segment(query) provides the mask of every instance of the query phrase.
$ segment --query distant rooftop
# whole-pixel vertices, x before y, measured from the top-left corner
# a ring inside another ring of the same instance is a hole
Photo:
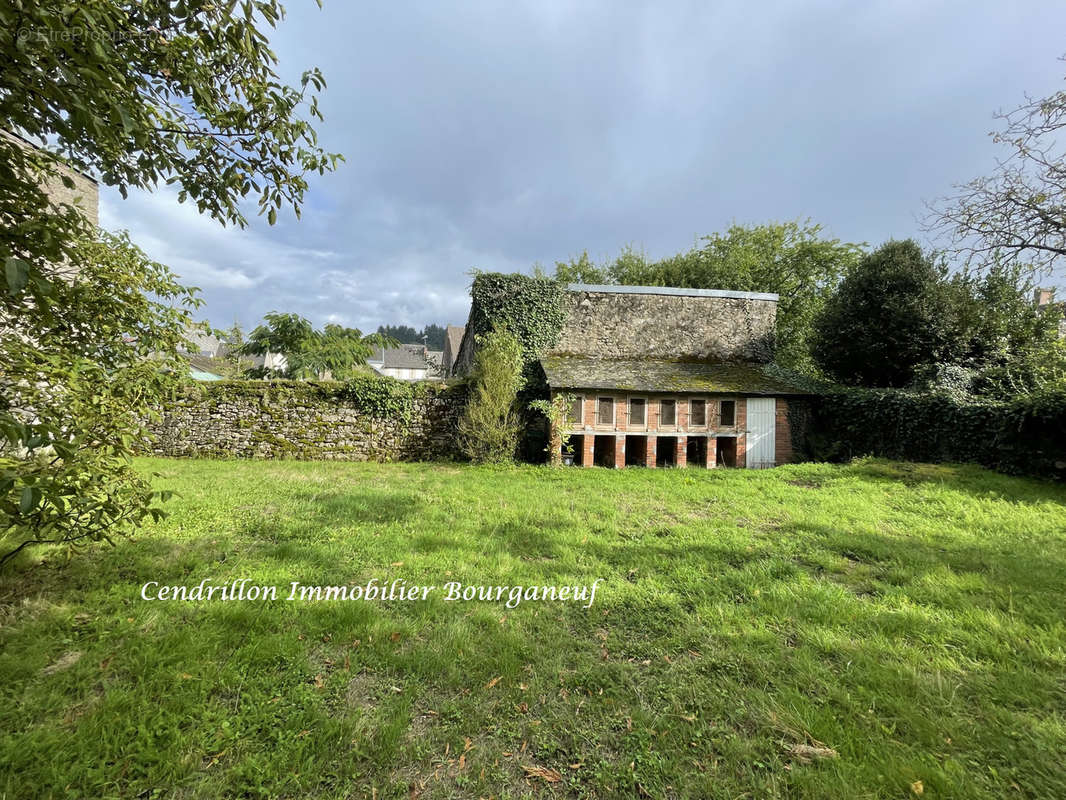
[[[682,288],[668,287],[591,284],[569,283],[566,288],[571,291],[578,291],[606,293],[704,297],[742,299],[753,300],[778,301],[779,297],[776,293],[751,292],[727,290]]]

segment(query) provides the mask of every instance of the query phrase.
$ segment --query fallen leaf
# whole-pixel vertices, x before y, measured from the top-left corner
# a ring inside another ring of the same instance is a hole
[[[394,632],[390,634],[390,639],[393,643],[394,642],[398,641],[401,637],[401,633],[399,632]]]
[[[788,748],[788,752],[795,757],[802,763],[808,763],[815,759],[829,759],[838,757],[838,752],[831,748],[822,746],[815,746],[803,744],[794,744]]]
[[[314,684],[316,688],[323,688],[325,684],[324,680],[321,674],[315,676],[314,680]]]
[[[924,793],[924,788],[923,783],[920,779],[911,784],[911,789],[913,793],[917,796],[922,796]]]
[[[404,561],[398,561],[396,562],[392,562],[391,565],[393,567],[401,567],[404,565]]]
[[[472,744],[472,740],[468,737],[464,737],[464,753],[472,749],[473,745]]]
[[[52,663],[41,670],[41,674],[46,675],[50,675],[68,668],[75,664],[82,657],[82,652],[78,651],[70,651],[65,654]]]
[[[459,771],[461,771],[465,768],[466,762],[466,758],[465,754],[461,754],[459,759],[458,766]]]
[[[498,676],[487,683],[485,689],[491,689],[495,687],[499,682],[502,678],[502,676]]]
[[[528,704],[526,702],[522,702],[517,707],[520,712],[524,714],[529,712]]]
[[[528,777],[537,777],[549,783],[557,783],[562,781],[563,775],[554,769],[536,766],[523,765],[522,768]]]

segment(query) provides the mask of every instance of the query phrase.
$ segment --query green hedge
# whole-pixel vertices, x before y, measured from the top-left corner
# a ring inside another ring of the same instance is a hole
[[[867,455],[910,461],[939,462],[975,462],[1006,473],[1031,475],[1066,480],[1066,391],[1020,398],[1007,402],[980,400],[960,401],[944,395],[915,393],[902,390],[849,389],[830,392],[814,403],[806,437],[807,455],[817,460],[838,460]]]

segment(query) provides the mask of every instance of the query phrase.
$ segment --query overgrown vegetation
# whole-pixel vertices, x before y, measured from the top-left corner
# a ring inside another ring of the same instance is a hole
[[[1032,302],[1032,287],[1020,265],[996,263],[981,272],[949,273],[946,265],[923,251],[913,240],[886,243],[862,259],[830,298],[816,323],[813,352],[816,360],[826,373],[845,384],[881,387],[912,387],[933,391],[945,388],[962,395],[975,394],[1005,399],[1029,393],[1066,388],[1066,348],[1057,332],[1061,315],[1056,308],[1037,309]]]
[[[158,472],[155,489],[177,491],[173,514],[140,539],[3,578],[0,584],[0,791],[9,797],[185,797],[450,798],[459,797],[894,798],[912,797],[975,800],[1066,797],[1063,622],[1066,575],[1064,488],[964,467],[859,462],[847,466],[797,465],[764,471],[661,471],[147,460],[142,473]],[[495,602],[398,601],[149,602],[139,599],[143,583],[195,585],[207,577],[217,586],[248,577],[250,584],[350,586],[401,579],[409,584],[587,585],[602,577],[593,608],[531,601],[510,610]]]
[[[483,273],[478,271],[474,276],[471,288],[471,312],[466,335],[485,335],[504,327],[514,336],[520,348],[524,378],[531,389],[542,389],[544,379],[536,360],[556,342],[563,323],[562,303],[565,286],[559,281],[544,277],[532,277],[520,274]]]
[[[517,337],[504,326],[478,337],[474,368],[470,378],[469,396],[458,424],[458,448],[476,464],[509,462],[514,460],[522,431],[523,418],[516,399],[524,383],[522,350]]]
[[[76,280],[32,275],[24,291],[0,295],[0,355],[0,564],[25,547],[47,542],[79,547],[91,541],[117,536],[161,513],[148,482],[129,465],[128,458],[146,433],[145,424],[156,402],[175,387],[187,369],[176,351],[191,320],[190,310],[200,304],[193,291],[180,286],[167,267],[152,261],[124,235],[101,234],[97,240],[83,242],[71,254],[80,269]]]
[[[808,458],[838,460],[867,455],[912,461],[943,462],[973,462],[1008,473],[1025,474],[1066,481],[1066,391],[1026,395],[1003,401],[985,398],[957,397],[948,392],[924,393],[901,390],[881,390],[856,388],[829,392],[813,403]]]

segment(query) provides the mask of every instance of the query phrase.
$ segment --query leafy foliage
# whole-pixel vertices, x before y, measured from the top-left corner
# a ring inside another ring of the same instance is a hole
[[[501,463],[513,461],[518,445],[523,422],[516,403],[518,393],[524,382],[522,377],[523,353],[518,338],[506,328],[502,327],[479,337],[469,398],[458,425],[458,440],[460,449],[475,463]]]
[[[0,326],[10,331],[14,321],[17,333],[0,336],[0,553],[0,563],[28,545],[45,542],[76,546],[103,538],[162,513],[151,505],[154,496],[147,480],[132,469],[127,461],[144,432],[155,401],[175,386],[187,368],[176,352],[191,321],[190,310],[200,304],[194,291],[181,287],[166,267],[151,261],[124,235],[102,234],[97,240],[80,242],[72,253],[80,269],[77,280],[33,274],[24,291],[5,293],[0,300]]]
[[[816,323],[813,353],[818,363],[827,373],[846,384],[876,386],[905,386],[913,380],[918,366],[955,360],[960,354],[953,347],[951,318],[948,307],[950,298],[944,279],[946,271],[923,252],[913,240],[888,242],[862,260],[842,282],[837,292],[830,297]]]
[[[266,324],[256,327],[241,348],[241,352],[248,355],[264,355],[268,353],[279,353],[285,356],[287,368],[277,371],[284,377],[303,379],[330,377],[341,380],[367,373],[366,363],[376,348],[396,346],[394,341],[378,333],[366,335],[356,329],[329,323],[320,331],[315,330],[309,321],[295,314],[272,312],[265,315]]]
[[[856,388],[831,391],[815,402],[807,440],[811,456],[817,459],[844,459],[867,455],[923,462],[973,462],[1005,472],[1066,480],[1066,391],[1033,394],[1006,401],[987,399],[959,399],[944,393],[919,393],[896,389],[885,390]]]
[[[380,326],[376,332],[401,344],[425,344],[427,349],[439,351],[444,349],[446,330],[444,326],[430,323],[426,325],[419,331],[408,325],[390,325]]]
[[[1026,393],[1061,387],[1066,368],[1058,327],[1061,316],[1056,309],[1038,310],[1031,301],[1032,285],[1021,265],[998,261],[982,271],[968,270],[949,276],[943,264],[937,264],[911,240],[887,243],[870,255],[843,282],[816,324],[815,355],[824,370],[848,385],[903,386],[930,391],[945,391],[959,398],[970,393],[1007,398]]]
[[[861,253],[860,246],[825,237],[821,226],[808,222],[791,221],[750,226],[733,225],[724,233],[703,237],[701,246],[658,261],[648,261],[644,254],[631,247],[625,248],[611,264],[598,267],[590,261],[586,252],[578,259],[556,264],[556,276],[562,281],[573,281],[777,293],[779,298],[774,359],[783,366],[809,373],[813,371],[809,341],[814,320],[841,279],[858,260]]]
[[[244,204],[251,195],[272,225],[286,204],[298,213],[310,173],[332,170],[340,157],[319,149],[312,125],[299,114],[320,119],[315,93],[325,85],[317,69],[304,73],[299,90],[281,83],[264,30],[275,26],[284,13],[276,0],[237,3],[94,0],[75,2],[0,3],[0,116],[6,128],[49,147],[39,148],[0,132],[0,290],[6,290],[0,320],[3,442],[2,525],[10,539],[80,543],[151,515],[149,486],[125,464],[131,441],[141,434],[144,410],[186,366],[174,357],[189,319],[171,306],[194,303],[163,266],[150,262],[123,237],[98,240],[76,203],[49,195],[47,187],[77,188],[71,167],[94,175],[126,196],[130,188],[152,189],[162,182],[178,185],[180,201],[191,199],[200,211],[225,224],[245,225]],[[73,264],[83,269],[72,282]]]
[[[476,272],[471,289],[472,302],[467,335],[484,336],[499,328],[506,328],[516,339],[520,347],[524,382],[529,392],[543,394],[544,377],[536,360],[557,341],[563,322],[562,300],[564,292],[564,284],[558,280],[545,277],[532,277],[520,274],[483,273]]]
[[[550,463],[557,464],[560,459],[561,451],[567,448],[571,435],[569,428],[565,425],[570,406],[574,402],[575,396],[567,393],[560,393],[555,395],[550,399],[540,399],[534,400],[529,403],[530,410],[540,413],[545,417],[549,425],[550,436],[546,449],[549,455]]]

